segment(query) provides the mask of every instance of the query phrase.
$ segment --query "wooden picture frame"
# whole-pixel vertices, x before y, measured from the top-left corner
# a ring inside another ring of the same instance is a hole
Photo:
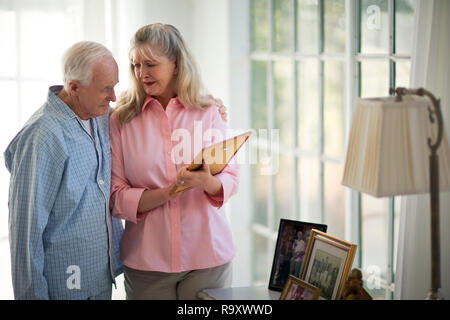
[[[310,284],[294,276],[290,275],[281,295],[279,299],[282,300],[317,300],[321,293],[321,289]]]
[[[321,299],[332,300],[340,299],[349,273],[351,269],[356,251],[357,245],[353,244],[320,231],[321,230],[312,229],[299,278],[304,281],[321,289]]]
[[[292,220],[284,219],[280,219],[278,234],[268,288],[275,291],[282,291],[286,284],[290,274],[299,277],[302,263],[306,252],[309,235],[313,229],[320,230],[326,233],[327,225],[315,223]],[[302,232],[300,241],[298,238],[300,230]]]

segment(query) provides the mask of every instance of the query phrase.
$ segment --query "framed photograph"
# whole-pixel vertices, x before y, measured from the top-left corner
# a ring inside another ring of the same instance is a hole
[[[302,268],[299,278],[304,281],[321,289],[321,294],[320,298],[330,300],[340,299],[349,273],[351,269],[357,247],[358,246],[327,234],[314,228],[311,232],[303,262]]]
[[[290,275],[297,277],[299,276],[311,231],[313,229],[319,230],[323,232],[327,232],[327,225],[314,223],[291,220],[284,219],[280,219],[278,234],[269,283],[269,289],[282,292],[286,284]]]
[[[321,289],[314,286],[294,276],[290,275],[282,293],[279,300],[317,300],[321,293]]]

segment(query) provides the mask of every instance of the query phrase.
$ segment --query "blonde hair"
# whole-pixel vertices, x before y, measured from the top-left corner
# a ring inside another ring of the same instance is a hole
[[[134,73],[133,55],[136,51],[142,56],[150,60],[158,60],[158,57],[152,52],[151,48],[157,49],[159,55],[166,56],[170,61],[175,61],[178,71],[175,86],[175,91],[183,105],[189,108],[201,108],[211,104],[211,96],[204,94],[204,89],[197,66],[180,33],[174,26],[166,24],[156,23],[139,28],[135,34],[131,42],[131,47],[129,53],[130,65],[129,63],[130,83],[130,88],[123,93],[118,99],[115,110],[120,127],[131,120],[141,112],[143,103],[146,97],[145,91]]]
[[[103,57],[112,56],[112,53],[104,45],[91,41],[82,41],[74,44],[66,51],[62,59],[64,88],[68,91],[68,82],[74,80],[80,82],[81,85],[89,85],[92,77],[92,70],[94,65],[97,60]]]

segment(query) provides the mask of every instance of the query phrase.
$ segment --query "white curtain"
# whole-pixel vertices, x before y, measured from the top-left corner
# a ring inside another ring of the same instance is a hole
[[[450,126],[450,0],[418,0],[416,8],[410,88],[425,87],[441,100],[441,106],[444,118],[444,126],[448,138]],[[430,224],[430,209],[429,194],[402,197],[395,284],[395,299],[424,299],[431,287],[431,253]],[[445,299],[450,299],[450,192],[440,192],[440,235],[441,257],[441,294]]]

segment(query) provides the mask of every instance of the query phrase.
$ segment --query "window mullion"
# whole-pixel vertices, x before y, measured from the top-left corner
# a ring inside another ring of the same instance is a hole
[[[389,0],[388,2],[389,24],[389,61],[390,75],[389,84],[390,88],[394,88],[395,86],[395,64],[393,58],[393,57],[395,53],[395,36],[396,38],[395,31],[395,1],[393,0]],[[388,95],[388,93],[385,94]]]
[[[394,225],[395,217],[394,198],[390,198],[388,203],[387,226],[388,241],[387,246],[387,265],[386,280],[390,289],[394,280],[394,236]],[[395,46],[396,40],[395,24],[396,24],[395,18],[396,14],[395,1],[393,0],[388,0],[389,26],[389,50],[390,58],[389,60],[390,76],[389,82],[390,88],[395,88],[396,84],[396,67],[395,62],[392,58],[395,54],[396,50]],[[392,300],[393,296],[393,292],[390,290],[386,290],[386,299]]]
[[[16,52],[17,56],[16,63],[16,70],[17,100],[17,104],[18,108],[17,109],[19,124],[25,122],[25,119],[22,119],[23,115],[22,108],[23,108],[22,101],[22,96],[23,96],[21,92],[23,87],[22,80],[22,71],[20,59],[21,55],[21,21],[22,13],[21,8],[22,7],[18,6],[13,9],[16,13],[15,25],[16,43]]]
[[[324,117],[324,62],[321,57],[324,51],[324,45],[325,41],[324,36],[324,0],[319,0],[318,20],[319,36],[318,47],[319,45],[318,52],[319,53],[318,60],[318,71],[319,75],[318,79],[319,83],[318,88],[318,98],[319,106],[318,110],[319,128],[318,127],[319,133],[318,135],[319,139],[318,143],[320,155],[323,155],[324,149],[324,127],[323,123]],[[318,190],[320,197],[319,205],[319,209],[321,213],[321,223],[325,223],[325,208],[324,185],[324,164],[322,157],[318,159],[319,163],[319,183]]]
[[[358,2],[353,0],[346,0],[346,33],[347,37],[346,48],[346,60],[345,58],[346,67],[345,78],[346,76],[345,111],[346,119],[345,140],[348,144],[348,138],[350,134],[354,104],[355,99],[358,97],[358,63],[357,58],[359,43],[359,27],[358,23],[359,19]],[[361,267],[361,244],[360,203],[359,204],[360,197],[358,192],[346,187],[345,224],[345,229],[346,239],[351,242],[358,244],[358,248],[355,259],[355,262],[358,267]]]
[[[273,60],[269,60],[267,64],[267,89],[268,117],[267,115],[268,123],[268,129],[270,130],[274,129],[274,89]],[[271,230],[275,230],[275,223],[274,219],[275,215],[275,178],[273,174],[269,176],[268,197],[267,202],[268,206],[267,211],[267,227]],[[273,0],[269,0],[267,9],[269,14],[269,47],[269,53],[272,54],[274,46],[274,25],[273,21],[274,17]],[[267,238],[267,245],[270,253],[274,250],[274,245],[270,238]],[[267,261],[269,264],[271,259],[270,255],[267,255]],[[274,152],[271,149],[270,152]]]
[[[292,108],[293,138],[295,150],[298,146],[298,122],[297,124],[298,117],[297,108],[298,94],[297,90],[298,86],[297,63],[295,57],[295,53],[297,49],[297,0],[292,0],[291,4],[292,8],[292,22],[293,20],[292,29],[292,43],[293,45],[291,62],[292,66],[292,72],[293,86],[292,104]],[[298,172],[298,165],[297,167],[298,160],[294,153],[292,154],[293,162],[293,174],[291,177],[294,183],[293,184],[294,188],[292,198],[292,217],[297,220],[300,220],[299,205],[297,198],[299,193]]]

